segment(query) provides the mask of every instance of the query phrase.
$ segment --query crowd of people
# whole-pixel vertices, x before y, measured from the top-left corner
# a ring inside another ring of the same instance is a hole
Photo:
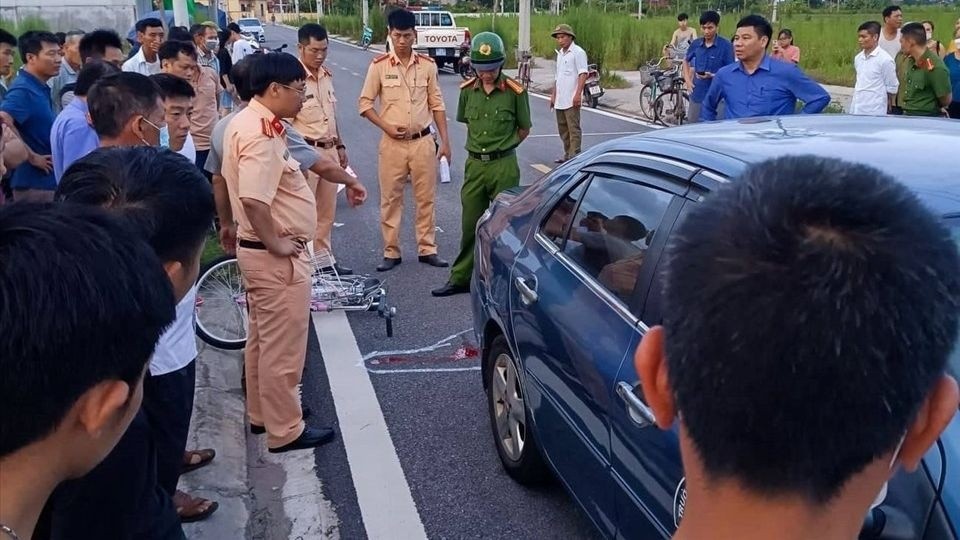
[[[210,517],[219,503],[176,490],[179,477],[216,459],[214,449],[186,449],[193,406],[197,350],[193,327],[200,259],[206,236],[215,228],[224,251],[236,254],[248,297],[249,325],[244,360],[249,431],[264,435],[270,453],[313,448],[335,439],[334,429],[308,426],[299,394],[308,334],[311,275],[315,271],[351,274],[333,254],[331,238],[340,183],[351,206],[363,204],[368,192],[349,167],[348,148],[340,133],[332,74],[325,66],[330,40],[321,24],[304,24],[297,33],[297,54],[257,53],[234,23],[222,31],[209,23],[167,29],[159,19],[145,19],[136,23],[137,46],[125,59],[120,36],[109,30],[55,34],[33,30],[16,37],[0,30],[0,75],[9,77],[14,49],[24,64],[9,88],[0,86],[0,167],[13,203],[0,208],[0,335],[2,421],[0,531],[14,538],[182,539],[182,523]],[[371,60],[356,111],[383,132],[377,155],[383,258],[376,270],[386,273],[402,263],[399,229],[406,183],[413,185],[418,262],[443,269],[451,265],[438,254],[434,211],[438,160],[451,157],[446,112],[434,61],[413,51],[416,35],[414,14],[397,8],[387,18],[392,50]],[[527,90],[504,74],[505,45],[498,35],[485,31],[474,37],[470,56],[477,75],[461,84],[456,120],[467,125],[461,244],[447,284],[431,293],[439,297],[469,292],[477,221],[497,193],[520,184],[516,150],[532,129]],[[792,113],[798,98],[809,113],[822,111],[830,97],[799,69],[791,34],[781,32],[777,60],[766,53],[774,30],[761,16],[749,16],[739,21],[734,45],[717,35],[720,15],[707,11],[700,18],[703,37],[689,43],[684,67],[701,119],[727,118]],[[884,112],[939,115],[945,105],[939,58],[920,24],[902,28],[896,73],[903,97],[883,79]],[[551,100],[564,141],[564,161],[580,153],[580,111],[587,59],[568,24],[552,32],[562,50]],[[886,27],[867,22],[861,28],[860,71],[883,52]],[[658,417],[667,422],[675,412],[672,398],[652,387],[663,394]],[[665,360],[651,354],[638,368],[656,371]],[[955,269],[955,250],[945,264]],[[682,27],[680,42],[693,30]]]

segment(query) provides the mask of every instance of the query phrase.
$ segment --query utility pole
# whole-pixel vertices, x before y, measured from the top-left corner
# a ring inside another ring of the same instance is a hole
[[[638,0],[638,20],[641,20],[643,16],[642,13],[642,0]]]
[[[773,0],[772,22],[773,23],[777,23],[778,17],[778,0]]]
[[[299,25],[299,21],[301,17],[300,3],[299,0],[295,0],[295,12],[297,17],[298,23]]]
[[[188,7],[187,7],[186,0],[173,0],[172,4],[174,15],[174,24],[177,26],[190,27]]]
[[[362,22],[365,27],[369,27],[369,0],[361,0],[361,8]]]
[[[530,16],[531,6],[531,0],[519,0],[519,17],[518,48],[519,58],[522,58],[523,54],[530,52],[530,28],[531,20]]]

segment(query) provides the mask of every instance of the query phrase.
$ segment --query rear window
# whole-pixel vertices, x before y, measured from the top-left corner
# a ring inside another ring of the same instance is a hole
[[[260,26],[260,21],[256,19],[242,19],[238,21],[238,25],[242,27],[245,26]]]

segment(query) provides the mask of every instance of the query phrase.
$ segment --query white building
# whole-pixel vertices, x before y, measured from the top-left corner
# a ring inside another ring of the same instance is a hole
[[[67,31],[75,29],[89,31],[98,28],[111,28],[124,36],[137,20],[138,0],[0,0],[0,18],[18,24],[26,18],[38,18],[44,20],[52,31]],[[150,6],[151,2],[147,0],[146,6]],[[140,5],[145,3],[141,0]]]

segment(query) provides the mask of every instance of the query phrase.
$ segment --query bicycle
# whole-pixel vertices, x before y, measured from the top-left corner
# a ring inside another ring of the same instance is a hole
[[[236,255],[225,255],[211,262],[200,273],[197,283],[198,290],[195,312],[195,330],[198,337],[211,346],[226,350],[239,350],[245,347],[247,338],[248,312],[247,300]],[[384,281],[365,275],[339,276],[335,270],[323,272],[320,268],[330,268],[328,253],[313,255],[311,262],[313,268],[310,304],[310,312],[355,311],[374,311],[385,320],[387,338],[393,336],[393,318],[397,312],[396,307],[389,306]]]
[[[684,89],[684,83],[683,79],[679,77],[675,77],[668,88],[657,97],[653,105],[654,122],[668,127],[682,125],[688,116],[689,104],[689,98],[687,93]]]
[[[363,29],[362,36],[360,41],[360,45],[362,49],[367,50],[370,46],[372,42],[373,36],[373,29],[365,25]]]
[[[642,86],[640,91],[639,98],[641,112],[647,119],[654,120],[654,114],[653,105],[660,94],[666,91],[673,85],[674,81],[681,77],[680,70],[681,64],[665,56],[655,61],[650,62],[640,68]],[[665,60],[670,60],[671,67],[664,69],[659,68]]]
[[[529,51],[524,51],[520,53],[518,63],[518,73],[517,78],[525,89],[529,89],[531,82],[531,64],[532,56]]]

